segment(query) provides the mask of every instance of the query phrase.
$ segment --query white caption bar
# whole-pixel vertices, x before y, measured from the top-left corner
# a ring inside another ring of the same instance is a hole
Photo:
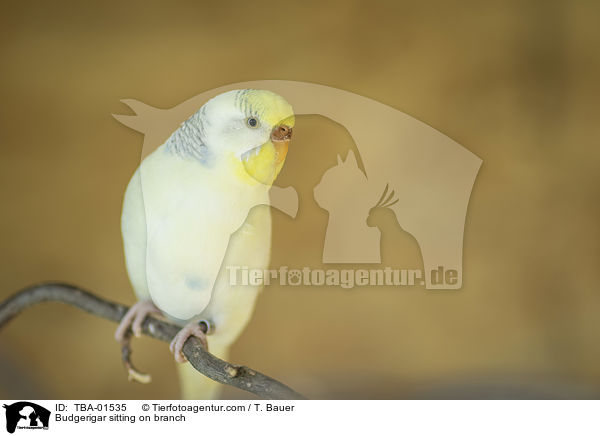
[[[133,434],[164,434],[177,431],[181,434],[241,434],[248,435],[317,434],[365,435],[382,431],[413,435],[521,435],[543,434],[548,435],[599,435],[600,425],[596,417],[600,405],[598,401],[395,401],[269,401],[259,400],[237,401],[69,401],[5,400],[0,420],[0,434],[13,433],[20,436],[32,435],[89,435],[124,434],[129,431]],[[33,430],[45,430],[41,434]]]

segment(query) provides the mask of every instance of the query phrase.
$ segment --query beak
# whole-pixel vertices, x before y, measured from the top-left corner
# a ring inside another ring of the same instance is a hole
[[[271,140],[275,148],[276,152],[276,165],[280,168],[286,157],[288,151],[288,147],[292,134],[292,127],[285,124],[280,124],[273,129],[271,133]]]
[[[282,124],[277,126],[272,130],[271,135],[271,141],[275,143],[276,142],[286,142],[290,140],[292,135],[292,127]]]

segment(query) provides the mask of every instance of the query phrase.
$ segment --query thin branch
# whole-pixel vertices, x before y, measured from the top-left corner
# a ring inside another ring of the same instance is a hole
[[[301,395],[282,383],[265,375],[244,366],[233,365],[214,356],[204,349],[197,338],[191,337],[186,342],[183,349],[184,355],[196,370],[215,381],[250,392],[264,399],[304,399]],[[118,323],[125,314],[129,308],[123,305],[104,300],[82,289],[71,285],[60,283],[43,283],[26,288],[20,291],[0,304],[0,329],[13,318],[25,309],[39,303],[51,301],[59,302],[74,306],[92,314]],[[143,333],[158,340],[170,342],[179,330],[178,326],[148,316],[143,324]]]

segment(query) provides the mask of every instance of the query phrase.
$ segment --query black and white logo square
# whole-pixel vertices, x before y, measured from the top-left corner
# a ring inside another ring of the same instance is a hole
[[[25,401],[21,401],[8,405],[4,404],[6,420],[6,430],[10,433],[14,433],[16,429],[48,429],[51,412],[45,408],[34,403]]]

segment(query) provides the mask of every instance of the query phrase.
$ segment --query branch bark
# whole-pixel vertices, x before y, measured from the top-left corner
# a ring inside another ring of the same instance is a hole
[[[233,365],[214,356],[204,349],[197,338],[191,337],[186,342],[183,349],[184,355],[196,370],[215,381],[241,389],[252,393],[263,399],[277,399],[281,400],[298,399],[305,399],[301,395],[282,383],[245,366]],[[28,287],[20,291],[0,304],[0,329],[25,309],[39,303],[53,301],[71,305],[92,314],[118,323],[125,314],[129,307],[102,299],[80,288],[71,285],[60,283],[43,283]],[[148,316],[143,324],[143,333],[161,341],[170,342],[179,330],[179,326]]]

